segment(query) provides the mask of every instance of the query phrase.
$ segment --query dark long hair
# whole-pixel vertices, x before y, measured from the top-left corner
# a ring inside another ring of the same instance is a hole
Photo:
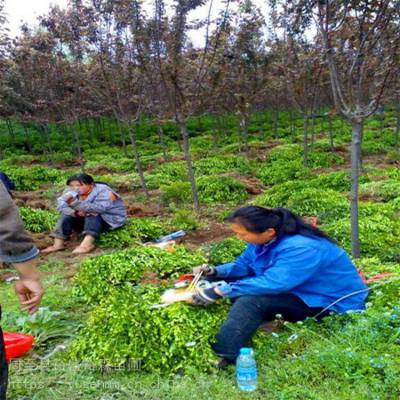
[[[262,207],[249,205],[238,209],[225,219],[226,222],[237,223],[243,226],[249,231],[255,233],[262,233],[271,228],[275,230],[278,238],[284,235],[293,235],[298,234],[309,237],[317,237],[326,239],[336,244],[335,240],[331,238],[321,230],[308,223],[302,218],[289,210],[285,208],[275,208],[271,209]]]
[[[94,181],[94,178],[90,175],[83,173],[79,173],[69,177],[66,182],[66,185],[68,185],[72,182],[74,181],[78,181],[81,184],[86,184],[88,185],[96,183],[98,184],[102,184],[106,185],[110,187],[107,183],[99,181]]]

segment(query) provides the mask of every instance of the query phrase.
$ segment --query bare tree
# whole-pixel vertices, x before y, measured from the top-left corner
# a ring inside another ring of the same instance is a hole
[[[312,25],[317,28],[316,42],[325,56],[326,63],[329,70],[333,98],[337,109],[352,125],[351,161],[351,227],[352,253],[357,259],[360,255],[360,246],[358,220],[358,187],[363,126],[365,119],[376,111],[380,104],[384,95],[398,71],[400,35],[400,2],[391,0],[380,0],[371,2],[370,0],[329,0],[323,1],[307,0],[283,1],[285,12],[293,28],[292,35],[299,35]]]

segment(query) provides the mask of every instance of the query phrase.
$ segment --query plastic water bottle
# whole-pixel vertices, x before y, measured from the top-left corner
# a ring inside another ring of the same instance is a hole
[[[257,371],[256,362],[254,356],[254,352],[252,348],[240,348],[240,354],[237,358],[236,363],[236,374],[237,382],[238,386],[241,390],[250,392],[257,389]]]

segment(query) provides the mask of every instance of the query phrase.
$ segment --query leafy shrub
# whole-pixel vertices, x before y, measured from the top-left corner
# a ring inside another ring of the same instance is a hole
[[[320,173],[308,181],[308,185],[309,187],[330,189],[341,192],[345,192],[350,191],[351,184],[350,179],[350,172],[346,171],[333,171],[335,172]],[[367,176],[363,175],[359,177],[359,184],[365,183],[371,181]]]
[[[150,241],[156,239],[165,234],[172,228],[169,225],[163,222],[158,218],[145,217],[143,218],[130,218],[124,226],[118,229],[109,231],[102,234],[99,239],[99,245],[102,247],[119,249],[127,247],[138,241]]]
[[[39,166],[30,167],[28,168],[2,165],[2,171],[6,173],[15,184],[17,190],[36,190],[40,188],[43,184],[48,183],[58,183],[65,180],[67,176],[67,172],[51,168]]]
[[[130,158],[107,154],[108,155],[102,155],[92,156],[86,163],[85,168],[89,171],[95,171],[98,166],[103,166],[115,172],[131,172],[135,170],[135,163],[133,159],[134,158]]]
[[[267,185],[281,184],[288,180],[297,179],[303,179],[309,176],[309,169],[303,166],[303,158],[301,146],[295,144],[278,145],[268,153],[266,165],[262,166],[258,173],[258,177]],[[336,164],[337,165],[344,163],[344,159],[340,156],[336,154],[328,152],[313,152],[308,155],[309,168],[316,168],[329,167]]]
[[[25,229],[31,232],[35,233],[39,233],[49,231],[55,228],[59,215],[57,212],[53,212],[39,209],[35,209],[26,207],[19,208],[20,215],[24,223]]]
[[[189,251],[183,246],[176,246],[171,253],[159,248],[142,246],[139,246],[134,248],[95,257],[86,260],[82,263],[76,278],[77,287],[76,291],[88,302],[98,301],[108,294],[113,287],[118,287],[122,284],[127,283],[136,284],[142,279],[145,271],[154,272],[161,278],[163,278],[182,273],[190,273],[192,268],[205,262],[205,258],[200,251]]]
[[[360,187],[360,193],[369,195],[377,198],[377,200],[385,201],[389,201],[397,197],[400,197],[400,181],[392,180],[385,180],[381,181],[376,181],[362,184]]]
[[[246,247],[246,243],[234,237],[229,238],[225,239],[220,242],[213,244],[209,247],[208,252],[209,263],[213,265],[218,265],[230,262],[236,258],[244,251]]]
[[[174,228],[180,230],[193,230],[199,227],[200,223],[195,213],[192,211],[184,209],[179,209],[175,211],[171,220],[171,223]]]
[[[225,173],[231,171],[237,171],[246,174],[251,173],[252,171],[251,165],[247,158],[242,156],[235,156],[232,155],[228,156],[215,156],[202,159],[198,160],[194,162],[194,168],[197,176],[208,175],[212,175],[218,173]]]
[[[186,181],[188,177],[186,165],[185,161],[175,161],[163,164],[162,164],[150,172],[146,174],[146,181],[151,189],[155,189],[160,187],[162,185],[170,185],[177,182],[178,183],[181,181]]]
[[[214,176],[206,177],[207,176],[198,178],[198,188],[200,201],[207,204],[220,203],[225,203],[225,202],[238,204],[245,201],[248,197],[245,186],[243,183],[234,178],[227,176]]]
[[[168,204],[173,203],[178,205],[188,203],[191,201],[191,187],[189,182],[178,182],[165,186],[161,186],[162,192],[162,199],[163,203]]]
[[[312,152],[308,155],[308,159],[309,167],[314,168],[328,168],[334,165],[340,165],[344,164],[344,159],[343,157],[331,152],[314,152],[316,151]]]
[[[398,244],[400,239],[400,221],[393,215],[376,213],[365,217],[360,217],[359,222],[361,249],[361,254],[365,257],[379,257],[384,260],[393,260],[397,258],[399,254],[399,248]],[[350,219],[348,217],[336,220],[328,224],[323,226],[324,230],[339,242],[347,251],[351,251],[350,226]]]
[[[302,216],[317,216],[321,222],[325,222],[345,217],[349,212],[349,202],[343,195],[333,190],[327,189],[318,189],[311,187],[296,187],[296,182],[289,183],[282,185],[278,188],[273,188],[256,200],[256,204],[267,207],[285,207]],[[292,186],[293,190],[289,191]],[[298,189],[296,192],[294,189]]]
[[[245,201],[248,196],[244,184],[236,179],[228,176],[203,176],[197,179],[197,188],[200,202],[205,204],[232,203],[237,204]],[[191,201],[191,197],[190,182],[178,182],[171,185],[162,187],[163,192],[162,197],[164,203],[169,204],[169,203],[182,204],[187,203]]]
[[[226,306],[216,305],[207,308],[190,306],[181,303],[158,309],[150,309],[150,305],[159,303],[162,288],[150,285],[135,287],[124,285],[122,287],[111,291],[108,297],[92,310],[84,328],[80,332],[79,337],[72,345],[70,353],[71,357],[100,364],[105,363],[112,366],[117,366],[134,362],[140,362],[141,370],[171,374],[189,370],[195,368],[202,371],[210,371],[211,365],[210,361],[216,359],[208,343],[213,340],[222,321],[226,315]]]
[[[257,176],[264,184],[269,185],[281,184],[289,180],[297,179],[301,179],[305,178],[309,173],[309,169],[305,168],[301,159],[295,159],[293,160],[284,160],[276,161],[270,164],[265,165],[260,167],[258,171]]]

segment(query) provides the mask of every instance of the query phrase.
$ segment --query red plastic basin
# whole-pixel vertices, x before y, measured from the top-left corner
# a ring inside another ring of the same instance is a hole
[[[6,358],[8,362],[13,359],[21,356],[27,353],[31,349],[34,342],[34,337],[31,335],[23,334],[19,333],[3,332],[4,338]]]

